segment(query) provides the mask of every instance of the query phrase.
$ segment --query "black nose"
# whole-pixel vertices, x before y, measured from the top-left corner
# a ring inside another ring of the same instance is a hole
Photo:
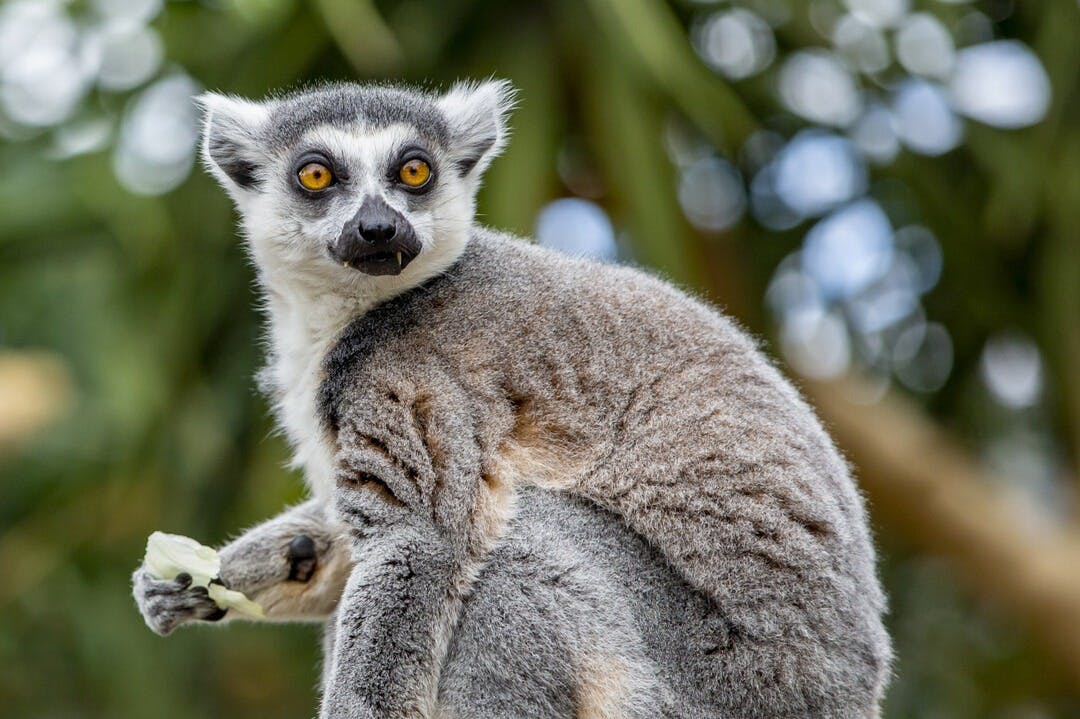
[[[395,224],[383,221],[377,221],[369,223],[361,224],[359,228],[359,235],[366,241],[372,244],[385,244],[393,240],[397,233],[397,229]]]

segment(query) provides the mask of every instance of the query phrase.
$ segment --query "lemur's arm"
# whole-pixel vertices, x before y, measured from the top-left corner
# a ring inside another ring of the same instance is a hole
[[[268,620],[323,620],[332,612],[340,598],[351,567],[348,550],[325,506],[314,499],[295,507],[255,527],[221,549],[221,580],[228,588],[238,590],[263,606]],[[159,580],[152,577],[141,566],[133,575],[133,589],[136,602],[148,626],[158,634],[166,635],[181,624],[192,621],[218,621],[234,616],[216,607],[204,588],[190,588],[190,578],[183,575],[176,580]]]
[[[432,372],[423,390],[399,384],[392,393],[376,384],[350,404],[348,415],[340,423],[336,510],[349,529],[355,565],[338,608],[334,643],[325,682],[321,717],[339,719],[382,716],[432,716],[437,696],[439,672],[463,602],[500,528],[492,526],[492,503],[509,502],[509,487],[483,479],[474,413],[457,386]]]
[[[356,719],[374,717],[432,716],[437,694],[438,669],[444,656],[460,603],[458,591],[465,588],[450,540],[432,524],[415,515],[402,518],[377,536],[368,534],[356,547],[357,562],[342,597],[335,624],[326,629],[334,634],[331,654],[325,657],[324,692],[321,716],[325,719]]]

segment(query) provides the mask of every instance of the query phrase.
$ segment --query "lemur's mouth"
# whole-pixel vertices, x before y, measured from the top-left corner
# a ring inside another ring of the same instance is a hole
[[[374,251],[342,260],[342,267],[354,269],[369,275],[398,275],[415,258],[417,253],[403,248]]]
[[[355,234],[347,234],[336,243],[328,247],[330,258],[340,266],[373,276],[390,276],[399,274],[420,254],[421,244],[410,227],[406,226],[397,231],[390,240],[379,242],[364,241]]]

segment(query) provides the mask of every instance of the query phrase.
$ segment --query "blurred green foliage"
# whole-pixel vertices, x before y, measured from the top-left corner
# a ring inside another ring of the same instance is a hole
[[[166,196],[136,196],[117,182],[108,150],[54,160],[48,132],[0,147],[0,349],[47,348],[66,360],[78,390],[76,409],[17,453],[0,459],[0,715],[18,717],[304,716],[314,714],[318,668],[317,628],[254,626],[184,630],[163,641],[146,630],[131,601],[128,580],[150,531],[164,528],[215,543],[303,496],[299,478],[284,468],[288,454],[251,379],[262,355],[253,281],[226,197],[199,171]],[[677,171],[660,141],[670,121],[684,122],[730,157],[754,130],[765,126],[789,135],[800,123],[779,110],[768,75],[729,85],[701,64],[686,37],[702,3],[668,5],[654,0],[529,1],[220,0],[170,3],[155,21],[170,67],[181,67],[206,88],[253,96],[319,79],[396,79],[439,86],[461,77],[495,75],[511,79],[522,93],[511,146],[489,173],[479,206],[484,222],[528,235],[542,205],[568,192],[555,161],[569,152],[599,180],[600,199],[635,259],[705,293],[763,337],[771,330],[762,299],[776,264],[797,245],[799,229],[773,233],[747,220],[719,234],[693,229],[676,199]],[[1017,4],[1001,27],[1034,46],[1050,76],[1056,97],[1044,123],[1012,133],[969,124],[964,146],[941,159],[904,154],[874,175],[883,203],[919,218],[941,239],[946,276],[925,302],[928,316],[949,328],[955,350],[954,370],[947,386],[921,400],[974,447],[1011,419],[994,409],[977,380],[978,355],[989,333],[1011,327],[1037,338],[1048,368],[1049,401],[1031,421],[1065,457],[1078,455],[1077,391],[1080,165],[1078,12],[1072,0]],[[991,607],[957,589],[950,571],[880,526],[899,662],[886,716],[1015,719],[1080,716],[1080,694],[1061,680],[1022,633]],[[780,54],[818,43],[798,2],[791,20],[776,31]],[[128,94],[96,92],[87,101],[94,112],[117,116],[132,99]],[[948,14],[958,8],[917,2]]]

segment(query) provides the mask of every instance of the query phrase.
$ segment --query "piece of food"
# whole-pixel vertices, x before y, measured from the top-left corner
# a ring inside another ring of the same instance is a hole
[[[172,580],[182,573],[191,575],[191,587],[206,587],[210,597],[221,609],[233,609],[242,614],[255,617],[264,617],[263,608],[238,591],[227,589],[218,579],[221,562],[217,551],[188,537],[160,532],[153,532],[148,539],[144,564],[148,572],[157,579]]]
[[[188,573],[192,578],[192,585],[205,587],[220,574],[220,558],[215,550],[187,537],[158,531],[151,534],[148,539],[144,564],[151,575],[159,579],[172,580],[182,573]]]
[[[259,604],[249,599],[241,592],[229,589],[218,583],[211,583],[208,588],[208,594],[220,608],[234,609],[241,614],[261,618],[265,616],[263,609]]]

